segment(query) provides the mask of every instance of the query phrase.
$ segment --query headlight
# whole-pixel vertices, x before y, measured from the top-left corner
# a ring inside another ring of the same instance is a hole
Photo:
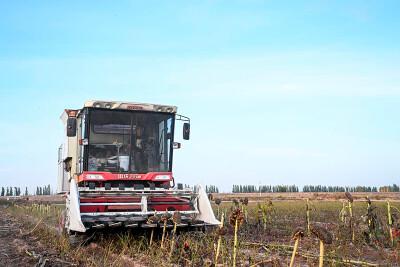
[[[171,179],[171,176],[169,175],[156,175],[154,179],[154,180],[161,181],[165,180],[166,181]]]
[[[86,177],[86,179],[90,179],[103,180],[104,178],[102,175],[98,174],[87,174]]]

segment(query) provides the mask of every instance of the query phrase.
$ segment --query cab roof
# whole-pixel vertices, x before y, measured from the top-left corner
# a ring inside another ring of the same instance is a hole
[[[110,101],[90,100],[85,102],[84,107],[95,108],[117,109],[126,110],[138,110],[158,112],[172,113],[176,113],[177,111],[177,107],[175,106],[145,103],[133,102]]]

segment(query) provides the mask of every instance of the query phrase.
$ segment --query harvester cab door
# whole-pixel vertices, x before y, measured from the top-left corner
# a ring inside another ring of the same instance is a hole
[[[169,157],[171,152],[170,149],[171,145],[170,147],[171,142],[173,142],[172,138],[172,118],[168,118],[168,119],[161,120],[159,123],[159,146],[160,166],[162,170],[167,171],[169,168],[170,161]]]
[[[85,163],[85,157],[84,157],[87,152],[88,149],[87,144],[88,146],[87,126],[88,128],[87,121],[87,110],[84,111],[86,112],[83,112],[79,121],[80,122],[78,126],[78,140],[82,140],[79,143],[80,148],[78,149],[79,153],[78,158],[78,168],[77,173],[82,173],[85,167],[84,165]]]

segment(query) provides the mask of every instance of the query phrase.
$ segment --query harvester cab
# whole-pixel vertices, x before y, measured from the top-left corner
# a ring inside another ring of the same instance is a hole
[[[87,101],[82,109],[76,110],[67,109],[60,115],[65,128],[65,140],[59,149],[58,193],[66,194],[66,209],[61,223],[63,228],[71,234],[112,227],[142,228],[159,227],[160,223],[149,220],[150,217],[170,216],[177,212],[181,217],[180,227],[200,227],[219,224],[215,217],[206,193],[202,187],[183,188],[182,184],[176,184],[172,172],[173,149],[181,147],[179,143],[174,142],[175,124],[177,120],[183,121],[183,139],[188,141],[190,133],[190,118],[176,114],[177,110],[176,106],[105,101]]]

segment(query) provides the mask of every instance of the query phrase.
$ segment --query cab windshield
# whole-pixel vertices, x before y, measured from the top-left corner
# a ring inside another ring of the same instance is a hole
[[[171,171],[171,158],[173,138],[173,123],[174,114],[133,111],[97,110],[90,110],[89,117],[88,155],[87,160],[88,171],[104,171],[122,173],[135,173],[162,172]]]

